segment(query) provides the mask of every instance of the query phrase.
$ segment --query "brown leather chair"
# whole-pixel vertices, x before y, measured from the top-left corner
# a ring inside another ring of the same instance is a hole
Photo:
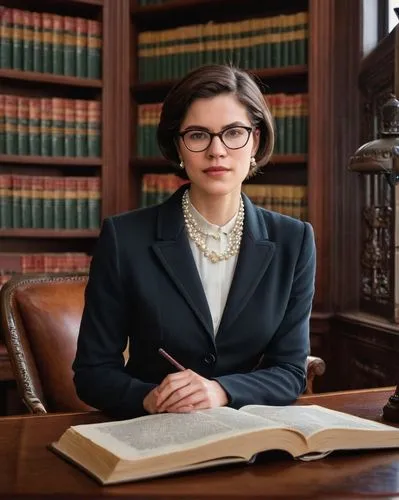
[[[53,412],[93,410],[81,401],[76,394],[73,382],[72,362],[75,356],[77,339],[84,302],[84,291],[87,281],[87,275],[43,275],[15,277],[4,286],[0,293],[1,319],[5,342],[7,347],[20,396],[32,414],[41,414]],[[308,380],[306,393],[312,393],[314,376],[323,374],[325,369],[324,361],[319,358],[309,357],[307,369]]]

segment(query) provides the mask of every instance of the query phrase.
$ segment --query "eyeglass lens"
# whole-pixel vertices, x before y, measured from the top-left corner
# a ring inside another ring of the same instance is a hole
[[[212,134],[206,131],[200,130],[191,130],[184,133],[183,138],[185,144],[188,149],[194,152],[198,152],[207,149],[210,145],[212,140],[215,135],[219,136],[226,147],[230,149],[238,149],[244,147],[248,141],[251,129],[238,126],[229,128],[218,134]]]

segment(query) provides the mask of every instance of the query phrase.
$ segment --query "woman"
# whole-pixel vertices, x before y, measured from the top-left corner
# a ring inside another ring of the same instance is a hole
[[[309,347],[309,318],[314,289],[315,251],[313,232],[309,224],[254,206],[241,191],[242,182],[268,161],[272,152],[274,139],[272,118],[260,90],[246,72],[228,66],[210,65],[194,70],[179,82],[165,98],[158,131],[158,143],[165,157],[176,162],[192,183],[181,188],[163,204],[105,219],[91,266],[74,367],[77,393],[88,404],[121,418],[160,412],[184,412],[226,405],[238,408],[246,404],[290,404],[305,388],[305,365]],[[159,352],[161,347],[185,368],[178,372]],[[123,352],[129,340],[129,359],[125,367]]]

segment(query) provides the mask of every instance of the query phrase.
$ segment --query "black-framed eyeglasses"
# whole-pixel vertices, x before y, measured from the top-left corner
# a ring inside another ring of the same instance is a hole
[[[227,128],[220,132],[214,133],[204,130],[189,130],[179,133],[179,135],[182,139],[185,146],[190,152],[201,152],[206,150],[211,144],[214,137],[217,136],[227,148],[233,150],[243,148],[248,143],[250,135],[253,129],[252,127],[242,126],[233,126]]]

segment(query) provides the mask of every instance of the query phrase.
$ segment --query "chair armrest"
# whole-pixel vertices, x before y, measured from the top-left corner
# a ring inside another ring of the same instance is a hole
[[[304,394],[313,394],[313,384],[315,376],[322,376],[326,369],[326,364],[323,359],[313,356],[307,356],[307,364],[306,368],[307,374],[307,380],[306,389]]]

